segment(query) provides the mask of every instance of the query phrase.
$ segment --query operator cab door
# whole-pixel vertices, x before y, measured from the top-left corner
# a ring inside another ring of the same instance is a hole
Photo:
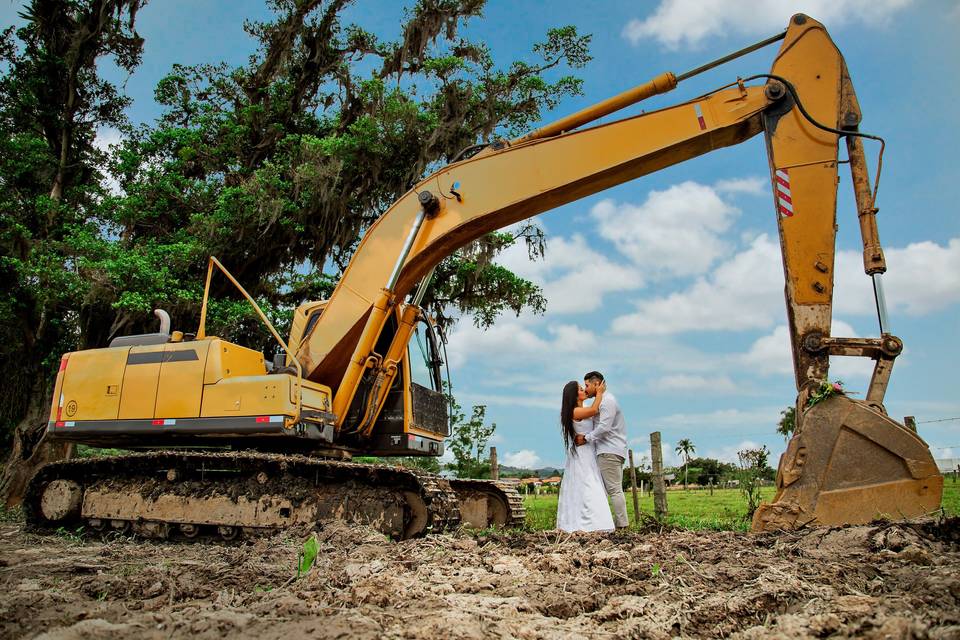
[[[443,436],[449,435],[449,410],[447,398],[443,392],[443,378],[441,372],[442,360],[439,353],[439,342],[435,331],[429,320],[424,317],[418,322],[408,346],[407,360],[408,386],[410,400],[409,404],[408,423],[412,428]]]

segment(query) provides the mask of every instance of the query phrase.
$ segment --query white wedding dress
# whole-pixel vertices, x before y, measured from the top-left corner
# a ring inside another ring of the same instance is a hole
[[[563,531],[614,531],[614,524],[607,497],[596,461],[595,445],[589,442],[581,446],[574,446],[567,454],[564,473],[560,488],[557,516],[557,528]],[[577,434],[586,434],[594,429],[594,419],[572,421]]]

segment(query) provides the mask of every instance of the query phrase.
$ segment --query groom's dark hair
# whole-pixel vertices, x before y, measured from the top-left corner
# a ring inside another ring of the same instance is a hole
[[[603,382],[604,378],[603,374],[598,371],[591,371],[584,375],[584,381],[590,381]]]

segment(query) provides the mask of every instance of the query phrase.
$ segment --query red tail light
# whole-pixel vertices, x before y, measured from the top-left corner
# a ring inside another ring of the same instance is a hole
[[[63,372],[66,369],[69,355],[68,357],[66,355],[62,357],[59,368],[59,372]]]

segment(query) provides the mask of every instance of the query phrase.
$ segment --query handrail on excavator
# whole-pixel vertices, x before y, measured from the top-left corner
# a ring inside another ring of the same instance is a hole
[[[266,316],[259,306],[246,290],[216,257],[210,255],[209,259],[198,330],[196,336],[198,340],[206,337],[205,328],[209,294],[213,271],[215,265],[241,293],[255,310],[261,320],[270,331],[273,336],[286,353],[291,353],[289,347]],[[284,420],[284,428],[291,429],[299,421],[302,410],[302,366],[296,357],[289,359],[295,364],[297,376],[296,413],[292,419]]]

